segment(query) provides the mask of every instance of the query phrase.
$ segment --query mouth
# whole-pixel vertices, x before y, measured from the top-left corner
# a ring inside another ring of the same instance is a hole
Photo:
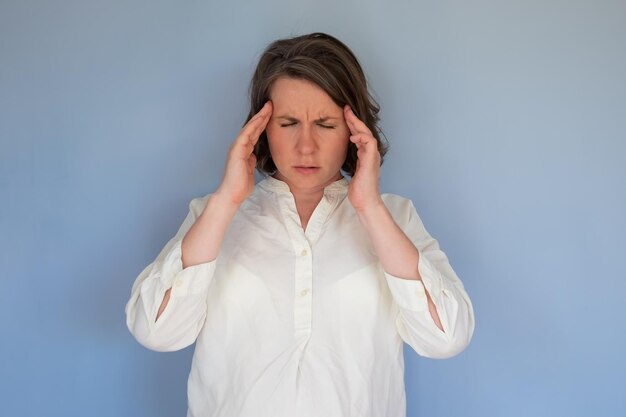
[[[302,174],[313,174],[319,171],[320,167],[315,166],[301,165],[299,166],[294,166],[294,169],[298,172]]]

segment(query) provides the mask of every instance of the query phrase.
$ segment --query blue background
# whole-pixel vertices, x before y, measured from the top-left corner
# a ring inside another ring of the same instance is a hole
[[[477,324],[473,342],[461,355],[446,361],[423,359],[406,347],[407,416],[613,416],[625,413],[626,293],[626,4],[623,0],[335,1],[33,1],[3,0],[0,4],[0,280],[0,400],[3,416],[184,416],[186,408],[186,381],[193,349],[167,354],[150,352],[136,343],[125,327],[124,306],[135,278],[180,226],[192,198],[212,191],[220,181],[226,150],[245,119],[248,78],[265,44],[279,37],[324,30],[346,42],[360,58],[382,108],[382,126],[392,145],[383,169],[382,189],[411,197],[431,234],[439,240],[474,302]]]

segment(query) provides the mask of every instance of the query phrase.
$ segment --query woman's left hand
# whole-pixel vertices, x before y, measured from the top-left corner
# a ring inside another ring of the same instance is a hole
[[[351,203],[357,212],[362,212],[368,209],[376,206],[382,203],[379,188],[380,166],[380,155],[376,138],[373,137],[372,133],[365,123],[356,116],[348,104],[344,108],[344,116],[351,135],[349,140],[357,146],[357,161],[355,173],[349,185],[348,192],[348,197]]]

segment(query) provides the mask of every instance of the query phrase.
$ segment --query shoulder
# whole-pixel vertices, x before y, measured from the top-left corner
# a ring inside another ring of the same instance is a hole
[[[268,192],[267,186],[263,187],[261,183],[257,183],[251,195],[246,199],[242,205],[242,207],[251,205],[258,208],[263,203],[268,200],[268,197],[276,194],[272,192]],[[207,202],[213,194],[212,192],[202,196],[193,197],[189,203],[189,211],[195,219],[200,215],[206,206]]]
[[[398,225],[403,227],[416,221],[421,223],[421,221],[413,203],[410,199],[396,194],[386,193],[380,195],[385,205]]]
[[[410,199],[394,194],[382,194],[381,196],[384,202],[395,222],[414,243],[427,241],[428,239],[432,239],[426,229],[413,203]]]
[[[411,211],[414,210],[414,206],[411,200],[405,197],[395,194],[389,193],[381,194],[381,198],[386,206],[392,213],[397,212]]]

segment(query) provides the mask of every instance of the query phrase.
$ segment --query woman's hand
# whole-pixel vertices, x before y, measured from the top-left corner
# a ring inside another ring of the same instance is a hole
[[[253,153],[254,147],[270,119],[273,110],[272,103],[268,100],[259,112],[252,117],[241,130],[239,134],[231,146],[227,158],[224,175],[221,183],[215,193],[219,197],[224,198],[226,202],[239,206],[252,192],[255,184],[254,177],[254,171],[256,163],[256,157]]]
[[[380,164],[380,154],[378,150],[377,141],[373,136],[367,125],[356,116],[348,104],[344,108],[344,117],[351,133],[350,141],[356,145],[357,149],[357,161],[355,173],[349,185],[348,192],[348,197],[351,203],[357,212],[362,212],[368,209],[382,204],[379,188]]]

